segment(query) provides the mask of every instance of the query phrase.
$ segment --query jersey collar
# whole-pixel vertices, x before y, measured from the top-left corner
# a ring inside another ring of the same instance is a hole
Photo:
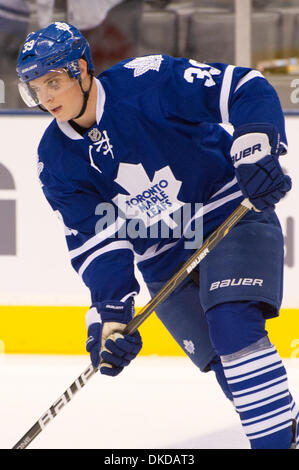
[[[95,80],[97,87],[97,98],[96,119],[98,125],[103,115],[106,98],[106,96],[105,91],[99,79],[98,79],[94,77],[93,80]],[[68,137],[73,140],[80,140],[84,138],[67,122],[60,122],[56,120],[56,122],[61,131]]]

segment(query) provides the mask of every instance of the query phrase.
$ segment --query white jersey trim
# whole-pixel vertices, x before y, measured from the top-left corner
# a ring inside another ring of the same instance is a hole
[[[63,133],[68,137],[73,140],[80,140],[84,138],[66,121],[64,122],[60,122],[56,120],[58,126]]]
[[[93,79],[95,80],[97,87],[97,93],[98,91],[97,97],[96,118],[97,123],[98,125],[102,117],[106,100],[106,94],[102,84],[99,79],[95,78]]]
[[[135,291],[131,291],[133,292],[130,292],[120,299],[121,302],[125,302],[128,298],[136,296],[138,293]]]
[[[237,183],[237,179],[235,176],[231,181],[222,187],[222,188],[212,195],[210,199],[214,198],[215,197],[224,192],[233,186]]]
[[[104,107],[106,99],[106,94],[104,89],[101,83],[97,78],[93,77],[93,79],[97,86],[97,97],[96,120],[98,125],[102,117],[104,111]],[[68,121],[60,122],[56,120],[58,126],[63,133],[68,137],[73,140],[80,140],[84,138],[70,125]]]
[[[220,96],[220,103],[219,103],[222,122],[222,123],[227,124],[229,123],[229,110],[228,103],[230,92],[232,80],[233,73],[236,66],[230,65],[229,64],[225,70],[221,89]]]
[[[69,251],[70,258],[73,259],[99,244],[119,231],[124,224],[125,220],[118,217],[116,221],[108,227],[95,235],[89,239],[79,247],[75,249]]]
[[[234,91],[234,93],[242,86],[247,82],[252,79],[257,77],[261,78],[265,78],[264,77],[261,73],[261,72],[254,70],[252,70],[241,79],[238,83]]]
[[[288,150],[288,146],[283,142],[280,142],[280,146],[281,144],[284,148],[287,154]]]
[[[82,277],[84,272],[94,259],[108,252],[109,252],[121,249],[128,249],[132,251],[134,253],[133,245],[128,241],[126,240],[122,240],[124,241],[117,241],[113,242],[106,246],[94,252],[89,256],[87,258],[83,263],[80,268],[78,272],[78,274]]]
[[[185,233],[194,219],[202,217],[208,213],[216,209],[226,203],[243,196],[243,194],[241,190],[238,191],[233,193],[223,198],[208,204],[200,208],[190,220],[186,226],[183,233]]]
[[[152,258],[168,250],[177,244],[180,240],[180,239],[176,241],[165,245],[160,249],[161,250],[156,251],[157,247],[159,244],[158,243],[150,247],[146,250],[144,254],[140,255],[140,254],[135,253],[135,260],[137,264]]]

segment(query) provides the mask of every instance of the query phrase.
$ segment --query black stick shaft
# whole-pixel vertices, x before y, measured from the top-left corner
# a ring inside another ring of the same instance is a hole
[[[189,259],[180,269],[165,285],[158,293],[127,325],[123,333],[126,334],[133,334],[138,328],[150,315],[175,289],[221,240],[226,236],[229,230],[253,207],[246,198],[237,208],[208,238],[204,243]],[[87,368],[53,404],[15,445],[12,449],[25,449],[45,427],[61,410],[97,371],[91,364]]]

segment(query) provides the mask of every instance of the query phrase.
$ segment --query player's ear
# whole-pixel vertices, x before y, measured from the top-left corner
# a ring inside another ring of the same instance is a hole
[[[79,64],[81,75],[81,79],[84,80],[88,75],[87,66],[87,62],[83,59],[79,59]]]

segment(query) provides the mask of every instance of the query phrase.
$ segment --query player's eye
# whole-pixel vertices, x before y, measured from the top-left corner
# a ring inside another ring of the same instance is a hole
[[[56,91],[59,87],[59,80],[57,79],[52,79],[48,81],[47,84],[50,89],[55,89]]]

